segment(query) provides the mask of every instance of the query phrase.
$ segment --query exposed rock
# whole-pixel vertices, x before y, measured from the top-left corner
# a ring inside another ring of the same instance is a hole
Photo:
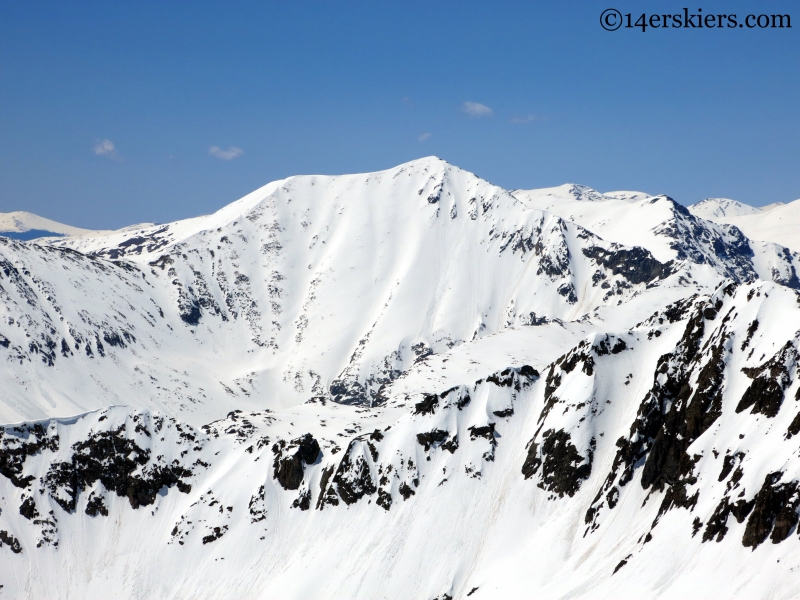
[[[784,398],[784,390],[788,388],[792,381],[791,373],[797,363],[798,354],[793,344],[790,340],[769,360],[759,367],[755,368],[744,368],[743,372],[754,380],[743,395],[736,407],[736,413],[744,411],[752,406],[752,414],[760,413],[770,418],[777,416]]]
[[[162,487],[177,486],[180,492],[188,493],[192,487],[185,480],[192,476],[191,470],[176,464],[165,464],[158,460],[151,460],[150,450],[142,448],[131,438],[126,436],[126,426],[122,425],[115,430],[94,432],[86,441],[74,443],[70,460],[51,464],[44,478],[44,483],[51,496],[64,510],[71,512],[75,510],[79,493],[100,481],[107,490],[115,492],[118,496],[127,497],[133,509],[153,504],[157,494]]]
[[[444,442],[449,438],[449,432],[442,430],[435,429],[431,431],[417,434],[417,440],[419,444],[423,446],[426,452],[427,452],[433,447]]]
[[[17,538],[5,530],[0,530],[0,547],[7,544],[13,553],[18,554],[22,552],[22,548]]]
[[[303,480],[305,465],[314,464],[318,459],[320,452],[320,446],[311,434],[306,434],[299,438],[292,440],[284,450],[277,442],[273,447],[273,453],[275,453],[274,468],[274,477],[285,490],[295,490],[299,488]],[[295,448],[297,450],[289,456],[284,455]]]
[[[377,488],[372,478],[370,467],[364,454],[363,443],[357,440],[352,440],[345,453],[333,478],[339,497],[348,505],[353,504],[366,495],[375,494]]]
[[[22,476],[23,469],[26,459],[37,454],[42,450],[57,451],[59,447],[59,438],[57,434],[49,434],[40,423],[22,425],[15,427],[4,428],[0,427],[0,475],[6,476],[15,486],[26,489],[35,478],[34,475]]]
[[[640,247],[635,247],[628,249],[619,248],[614,250],[608,250],[597,246],[582,249],[584,255],[592,259],[598,264],[608,269],[615,275],[621,275],[631,283],[635,284],[648,283],[658,279],[664,279],[672,273],[672,263],[662,263],[655,259],[649,251]]]
[[[746,547],[755,548],[771,536],[773,543],[778,543],[786,539],[798,521],[797,509],[800,504],[800,498],[797,481],[780,484],[783,473],[776,472],[767,475],[761,488],[754,498],[755,503],[746,525],[742,543]]]
[[[541,445],[533,442],[529,446],[528,454],[522,468],[522,472],[526,479],[536,475],[540,467],[542,468],[539,485],[543,489],[554,492],[562,498],[565,494],[571,497],[578,491],[582,482],[590,476],[594,452],[590,451],[587,457],[581,456],[572,442],[570,434],[563,430],[556,431],[551,429],[543,433]]]

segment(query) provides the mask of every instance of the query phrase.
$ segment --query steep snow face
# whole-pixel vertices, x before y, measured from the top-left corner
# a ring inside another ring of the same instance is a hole
[[[727,224],[735,226],[751,239],[775,243],[786,247],[795,252],[800,251],[800,199],[787,204],[776,203],[759,209],[754,209],[755,212],[710,215],[707,218],[721,224]],[[689,209],[694,212],[695,208],[700,208],[703,203],[699,203]]]
[[[370,405],[381,401],[381,388],[426,356],[511,327],[528,326],[554,319],[592,318],[603,306],[616,306],[663,288],[702,290],[681,268],[656,260],[647,250],[611,243],[552,214],[528,208],[505,191],[437,159],[424,159],[381,173],[338,177],[298,177],[274,183],[210,216],[167,225],[125,230],[108,236],[59,240],[47,248],[8,243],[2,249],[18,290],[9,289],[9,351],[23,367],[5,375],[14,410],[7,419],[46,415],[49,407],[75,412],[99,406],[113,393],[113,401],[173,411],[198,424],[232,405],[284,407],[322,395],[338,402]],[[135,340],[110,348],[104,337],[109,330],[127,332]],[[32,293],[42,315],[25,321]],[[50,351],[31,354],[30,340]],[[143,405],[133,399],[145,389],[148,400]],[[79,380],[87,368],[94,374],[89,382]],[[141,358],[155,355],[160,359],[144,366]],[[73,314],[53,318],[66,305]]]
[[[214,334],[189,327],[179,316],[167,291],[148,273],[129,263],[96,259],[68,249],[24,243],[0,238],[0,354],[5,367],[0,372],[3,397],[0,409],[4,421],[73,414],[119,402],[150,408],[161,408],[190,420],[207,420],[247,402],[256,392],[245,375],[252,366],[247,360],[247,350],[241,350],[234,327],[218,327]],[[256,406],[263,406],[263,401],[252,400]]]
[[[16,239],[27,240],[51,236],[76,236],[97,233],[91,230],[83,229],[62,224],[25,211],[18,211],[9,213],[0,213],[0,236]]]
[[[640,246],[647,249],[659,260],[681,262],[707,284],[721,277],[730,278],[738,282],[749,282],[758,278],[772,280],[791,287],[797,285],[795,274],[800,267],[800,256],[792,249],[773,243],[752,243],[738,227],[720,221],[714,222],[700,218],[667,196],[641,197],[633,192],[619,192],[623,197],[602,194],[581,186],[579,192],[570,190],[579,186],[563,186],[541,190],[515,191],[513,195],[529,207],[551,212],[592,231],[605,239],[630,246]]]
[[[522,364],[438,392],[388,393],[385,406],[369,409],[316,401],[278,412],[233,412],[224,419],[197,428],[156,412],[117,406],[69,419],[51,419],[5,427],[0,438],[1,552],[16,576],[3,579],[11,595],[34,597],[100,597],[112,581],[119,596],[206,597],[358,598],[529,597],[532,590],[542,597],[598,598],[612,593],[619,596],[793,598],[800,590],[796,547],[800,489],[796,436],[800,433],[798,359],[800,340],[800,297],[792,290],[768,282],[744,286],[724,285],[711,295],[690,297],[661,310],[628,331],[592,333],[540,370]]]
[[[738,228],[701,219],[666,197],[627,192],[603,194],[577,184],[512,194],[435,158],[427,158],[378,173],[332,177],[293,177],[264,187],[211,215],[164,225],[137,225],[112,233],[30,243],[0,239],[0,423],[0,460],[0,586],[13,597],[128,597],[207,598],[504,598],[693,597],[797,598],[800,590],[797,526],[800,521],[800,373],[800,300],[797,255],[781,245],[748,239]]]
[[[735,200],[720,198],[708,198],[688,207],[689,211],[696,216],[709,220],[715,221],[719,218],[744,216],[758,214],[762,212],[760,208],[748,205]]]

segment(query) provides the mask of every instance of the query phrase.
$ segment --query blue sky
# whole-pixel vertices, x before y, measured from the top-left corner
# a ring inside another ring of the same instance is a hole
[[[790,1],[633,2],[620,0],[552,2],[224,2],[73,2],[0,2],[0,211],[26,210],[78,226],[109,229],[141,221],[162,222],[211,212],[272,180],[295,174],[364,172],[386,168],[421,156],[436,155],[506,188],[544,187],[571,181],[603,190],[628,189],[667,194],[686,204],[711,196],[730,197],[757,205],[800,198],[800,4]],[[792,30],[621,30],[609,33],[600,28],[599,15],[608,6],[630,13],[678,13],[684,6],[707,13],[788,13],[793,17]]]

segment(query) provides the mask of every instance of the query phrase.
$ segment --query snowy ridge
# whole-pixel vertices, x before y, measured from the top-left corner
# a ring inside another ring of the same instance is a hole
[[[15,239],[31,239],[48,236],[77,236],[98,233],[108,233],[106,232],[96,232],[67,225],[24,211],[17,211],[9,213],[0,213],[0,236],[11,237]]]
[[[110,235],[107,248],[100,237],[61,240],[45,248],[10,241],[0,246],[11,286],[6,286],[8,356],[22,367],[7,373],[6,420],[45,415],[54,408],[72,413],[102,406],[109,400],[167,411],[199,425],[218,413],[240,407],[288,406],[318,395],[365,406],[379,401],[380,390],[425,356],[513,327],[529,326],[548,319],[576,320],[664,287],[703,289],[681,265],[657,261],[647,250],[610,243],[548,212],[529,209],[503,190],[439,160],[426,159],[376,174],[336,177],[296,177],[266,187],[210,217]],[[717,282],[719,274],[707,270],[706,281]],[[156,363],[145,358],[155,352],[160,358]],[[87,369],[94,374],[89,382],[83,376]]]
[[[726,201],[742,207],[747,210],[723,210],[724,206],[717,208],[713,201],[707,200],[688,208],[696,215],[718,223],[736,226],[751,239],[765,241],[780,244],[796,252],[800,250],[800,199],[787,204],[775,203],[759,208],[750,207],[734,201]]]
[[[712,267],[716,275],[742,282],[752,281],[757,278],[774,280],[795,287],[793,275],[800,267],[797,251],[769,242],[751,242],[738,227],[722,222],[718,223],[699,218],[667,196],[647,197],[636,199],[633,193],[623,200],[583,191],[583,196],[563,195],[557,201],[549,190],[514,191],[514,196],[530,207],[555,213],[567,220],[578,224],[608,240],[630,246],[646,247],[659,261],[680,261],[695,271]],[[715,276],[704,275],[705,282],[713,281]],[[590,202],[584,201],[587,195],[595,199]]]
[[[696,216],[710,220],[714,220],[718,218],[744,216],[762,213],[762,209],[745,204],[738,201],[724,198],[708,198],[688,207],[689,211]]]
[[[427,158],[374,174],[295,177],[270,184],[210,216],[38,244],[0,239],[0,418],[0,472],[0,590],[11,597],[62,598],[127,597],[206,598],[576,598],[630,597],[697,598],[795,598],[800,592],[800,456],[800,291],[798,254],[771,241],[752,241],[736,226],[703,220],[667,197],[627,192],[602,193],[577,185],[510,193],[438,159]]]

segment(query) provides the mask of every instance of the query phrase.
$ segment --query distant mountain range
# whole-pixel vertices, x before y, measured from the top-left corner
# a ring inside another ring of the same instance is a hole
[[[800,251],[800,235],[798,235],[798,225],[800,225],[800,199],[787,204],[775,203],[760,208],[752,207],[736,201],[723,199],[708,199],[689,207],[690,211],[697,216],[720,223],[735,225],[746,235],[751,239],[771,241],[788,247],[795,251]]]
[[[373,174],[292,177],[268,184],[213,214],[162,225],[138,225],[111,232],[84,232],[30,215],[13,222],[16,234],[36,229],[63,234],[29,243],[0,236],[0,363],[0,531],[0,591],[14,597],[134,597],[205,598],[686,598],[792,598],[800,595],[800,457],[796,446],[800,429],[800,257],[794,203],[756,209],[731,200],[710,199],[687,208],[668,197],[628,191],[601,193],[579,184],[536,190],[506,190],[431,156]]]
[[[80,236],[95,233],[94,231],[65,225],[25,211],[18,211],[9,213],[0,213],[0,236],[25,241],[46,237]]]

